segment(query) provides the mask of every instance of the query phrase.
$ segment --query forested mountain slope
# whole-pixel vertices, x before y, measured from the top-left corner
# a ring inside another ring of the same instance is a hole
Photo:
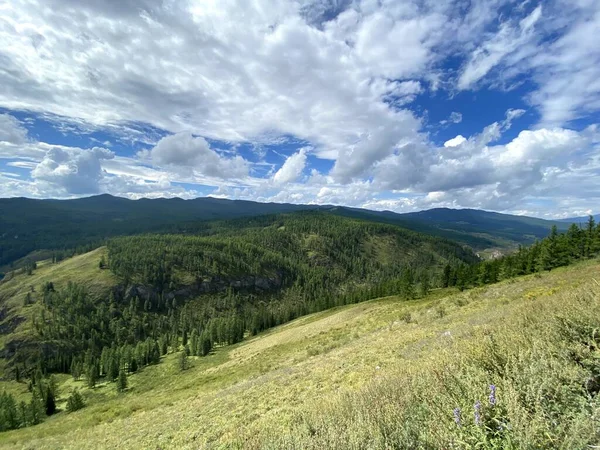
[[[208,198],[200,198],[189,200],[175,199],[148,199],[130,200],[105,194],[93,197],[68,200],[38,200],[23,198],[0,199],[0,266],[13,262],[35,250],[46,249],[69,249],[97,243],[111,236],[137,234],[151,231],[168,230],[177,230],[171,226],[192,221],[222,219],[254,215],[289,212],[313,207],[297,205],[266,203]]]
[[[456,209],[440,208],[410,213],[399,214],[388,211],[372,211],[349,208],[336,208],[336,214],[393,224],[432,235],[442,237],[466,244],[477,250],[496,249],[503,249],[514,250],[520,245],[528,245],[547,236],[553,225],[560,231],[566,231],[571,224],[557,221],[551,221],[524,216],[519,216],[472,209]],[[585,223],[587,218],[580,223]]]
[[[212,355],[229,355],[223,350],[300,317],[393,294],[395,304],[412,305],[415,300],[439,298],[449,292],[477,289],[509,279],[505,295],[496,288],[493,298],[502,306],[517,276],[535,274],[533,279],[545,278],[546,272],[584,260],[590,263],[567,277],[572,287],[575,279],[588,282],[597,271],[597,259],[600,252],[600,228],[591,218],[584,228],[574,224],[562,235],[555,226],[548,237],[509,256],[482,261],[469,249],[454,242],[381,223],[343,217],[327,212],[305,211],[295,213],[189,224],[178,234],[149,234],[111,238],[105,247],[63,261],[32,264],[11,273],[0,283],[0,341],[2,345],[2,374],[11,392],[0,394],[0,431],[39,425],[47,416],[50,423],[61,408],[73,412],[91,404],[110,401],[97,386],[114,386],[119,397],[131,392],[128,382],[177,354],[176,366],[181,373],[189,370],[189,358],[203,357],[202,381],[214,387],[226,385],[232,378],[218,379],[213,370]],[[535,431],[553,441],[593,442],[593,433],[582,432],[580,426],[589,427],[588,413],[578,402],[600,393],[596,356],[587,354],[597,345],[594,340],[595,312],[583,326],[574,319],[585,316],[581,305],[592,305],[597,298],[569,299],[575,310],[566,322],[557,321],[571,341],[564,345],[559,339],[562,334],[545,333],[540,342],[557,344],[544,359],[563,353],[581,340],[583,353],[551,364],[566,364],[554,382],[570,380],[573,391],[558,403],[560,419],[569,426],[563,429],[546,430],[525,426],[515,438],[539,448],[545,437],[531,438],[527,433]],[[379,435],[377,431],[386,423],[377,423],[374,429],[359,427],[343,440],[360,438],[357,446],[368,446],[363,439],[376,439],[380,448],[435,438],[417,433],[410,437]],[[408,407],[378,418],[384,422],[398,414],[413,421],[414,430],[431,429],[429,421],[411,409],[423,403],[419,393],[407,397]],[[446,316],[449,303],[427,304],[428,312],[409,309],[388,324],[391,330],[396,323]],[[301,438],[310,446],[312,438],[297,430],[284,441],[272,441],[264,434],[257,443],[277,447]],[[259,350],[250,346],[249,364],[258,364],[259,373],[267,372],[275,359],[261,360]],[[539,383],[538,377],[506,383],[508,390],[534,389]],[[335,421],[315,424],[333,437],[341,435],[335,423],[350,420],[340,413]],[[304,358],[336,348],[335,341],[310,345]],[[520,415],[493,409],[495,416],[517,429]],[[459,401],[451,392],[439,391],[449,401],[457,401],[459,412],[470,400],[466,397]],[[379,330],[368,313],[354,325]],[[485,363],[488,378],[496,375],[495,352]],[[270,344],[286,348],[293,338],[286,332]],[[466,438],[475,445],[483,438],[475,428]],[[429,368],[410,380],[435,379]],[[60,393],[75,386],[84,387],[85,395],[71,390],[67,400]],[[231,361],[216,361],[224,367],[236,367],[237,352]],[[296,354],[285,354],[286,364],[304,359]],[[345,332],[336,336],[344,342],[354,338]],[[454,300],[459,308],[472,294]],[[471,359],[479,353],[466,349],[465,358]],[[316,436],[315,447],[329,446]],[[463,391],[475,395],[478,390],[463,386]],[[579,364],[583,368],[578,376],[572,368]],[[530,357],[514,353],[515,361]],[[500,354],[510,351],[512,344],[504,346]],[[503,443],[504,435],[489,435]],[[167,378],[174,374],[171,368],[165,367]],[[418,345],[429,349],[425,337]],[[534,366],[540,359],[532,356],[529,360]],[[548,280],[562,290],[564,284]],[[441,440],[454,439],[452,432]],[[408,334],[402,344],[412,342]],[[575,411],[586,411],[582,419]],[[150,389],[151,377],[143,389]],[[202,442],[214,442],[204,436]]]
[[[23,198],[0,199],[0,272],[11,270],[9,265],[21,266],[26,262],[20,259],[35,251],[29,258],[40,260],[52,256],[60,258],[73,252],[69,251],[62,254],[56,250],[71,250],[79,247],[80,251],[89,250],[110,237],[122,235],[132,235],[150,232],[173,233],[202,228],[201,221],[283,213],[304,210],[324,210],[339,215],[392,224],[420,232],[453,240],[470,246],[478,251],[493,248],[515,248],[520,244],[531,244],[534,240],[545,237],[554,223],[545,220],[473,210],[461,210],[439,209],[407,214],[399,214],[388,211],[379,212],[362,209],[330,206],[282,204],[208,198],[200,198],[189,200],[175,199],[146,199],[132,200],[104,195],[94,197],[66,200],[35,200]],[[559,230],[566,229],[569,224],[557,223]],[[38,252],[45,249],[55,252]]]
[[[38,366],[49,372],[85,372],[98,365],[98,375],[107,375],[105,355],[110,348],[128,353],[137,366],[148,364],[171,348],[189,344],[191,354],[207,354],[214,346],[238,342],[248,334],[254,334],[302,315],[336,306],[399,292],[410,298],[441,284],[444,266],[475,263],[478,259],[470,250],[453,242],[388,225],[368,222],[317,212],[301,212],[284,215],[272,215],[202,224],[195,235],[144,235],[114,238],[102,249],[55,264],[49,263],[11,273],[0,285],[4,355],[8,361],[4,376],[28,374]]]

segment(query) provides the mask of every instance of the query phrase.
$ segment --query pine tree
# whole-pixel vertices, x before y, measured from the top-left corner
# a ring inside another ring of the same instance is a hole
[[[450,286],[451,275],[452,269],[449,263],[444,268],[442,279],[442,288],[446,288]]]
[[[191,333],[190,338],[190,347],[191,353],[193,356],[197,356],[199,354],[198,349],[198,334],[196,329],[194,328]]]
[[[201,356],[207,356],[210,352],[212,349],[213,341],[211,335],[211,333],[209,332],[204,331],[202,334],[200,339],[201,343],[201,353],[200,351]]]
[[[116,384],[116,388],[118,392],[122,392],[126,390],[128,385],[127,375],[126,374],[124,370],[120,370],[119,374],[118,375]]]
[[[414,299],[415,295],[414,290],[414,283],[412,271],[408,268],[404,268],[400,281],[400,295],[404,298],[409,300]]]
[[[594,254],[595,250],[595,228],[596,226],[594,216],[590,215],[587,222],[586,231],[586,252],[585,256],[589,258]]]
[[[31,400],[29,404],[28,413],[28,421],[31,425],[35,425],[41,423],[44,419],[44,405],[41,399],[37,390],[34,390],[32,394]]]
[[[185,350],[184,350],[180,352],[178,363],[179,362],[178,366],[180,371],[184,371],[187,370],[188,366],[188,358],[187,354]]]
[[[87,374],[87,381],[88,387],[93,388],[95,387],[98,377],[98,371],[97,367],[95,363],[93,363],[88,367]]]
[[[70,413],[81,409],[86,405],[81,394],[80,394],[76,388],[67,400],[66,410]]]
[[[43,383],[41,391],[43,395],[42,398],[44,399],[46,415],[50,416],[56,412],[56,406],[57,386],[56,379],[52,376],[44,383]]]
[[[422,297],[426,297],[429,293],[430,289],[430,281],[428,272],[424,271],[421,275],[420,286],[421,295]]]

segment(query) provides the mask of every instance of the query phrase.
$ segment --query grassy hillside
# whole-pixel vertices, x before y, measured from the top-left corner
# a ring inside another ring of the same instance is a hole
[[[92,298],[106,298],[113,286],[118,283],[118,279],[109,271],[99,269],[99,262],[102,257],[106,257],[107,252],[104,247],[91,252],[73,257],[56,264],[48,260],[38,263],[38,267],[30,276],[18,271],[14,274],[9,274],[0,284],[0,346],[3,356],[0,360],[0,372],[3,377],[8,375],[5,369],[7,361],[17,352],[28,353],[28,349],[34,349],[38,347],[40,340],[33,326],[35,318],[39,317],[43,308],[41,300],[43,296],[42,286],[51,281],[57,289],[65,288],[70,282],[85,285]],[[29,304],[25,305],[28,295],[30,300]]]
[[[191,367],[181,373],[177,367],[178,352],[161,358],[161,362],[129,376],[129,389],[117,395],[112,382],[92,389],[65,376],[59,379],[59,408],[75,386],[84,394],[88,406],[72,414],[61,412],[39,425],[0,434],[1,448],[163,448],[451,448],[472,448],[478,443],[486,448],[581,448],[600,443],[598,398],[600,366],[597,330],[600,326],[600,264],[595,260],[537,275],[532,275],[464,292],[437,290],[424,299],[408,302],[389,297],[309,315],[232,346],[217,348],[209,357],[191,359]],[[16,393],[24,391],[21,383],[2,382],[4,388]],[[481,425],[474,424],[474,403],[481,401]],[[490,385],[496,385],[496,406],[489,404]],[[455,425],[455,408],[459,408],[461,427]]]

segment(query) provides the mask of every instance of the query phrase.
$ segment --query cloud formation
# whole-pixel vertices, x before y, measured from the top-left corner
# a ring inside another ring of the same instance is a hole
[[[600,3],[592,0],[513,1],[499,0],[465,2],[458,0],[392,2],[363,0],[181,1],[12,0],[0,13],[0,109],[0,195],[69,196],[100,192],[139,196],[212,194],[275,201],[334,203],[403,210],[445,205],[546,213],[550,208],[578,210],[599,197],[597,132],[594,126],[600,106],[600,51],[595,38],[600,25]],[[55,146],[56,134],[48,138],[30,122],[25,127],[11,113],[13,109],[50,120],[66,140]],[[514,105],[477,104],[479,109],[459,103],[498,90],[514,98]],[[86,149],[79,138],[94,131],[108,134]],[[92,146],[115,139],[119,144],[109,150]],[[435,108],[444,101],[453,102],[433,119]],[[575,180],[581,190],[556,187]],[[512,123],[520,127],[509,132]]]
[[[50,185],[53,189],[69,194],[95,194],[100,192],[100,182],[104,175],[101,164],[102,161],[114,158],[114,153],[106,149],[96,147],[89,150],[74,148],[65,148],[55,147],[50,149],[32,171],[31,175],[34,180]]]
[[[0,142],[4,142],[10,144],[15,144],[19,145],[27,142],[27,131],[18,120],[9,114],[0,114]]]
[[[149,158],[151,162],[159,166],[170,168],[185,174],[197,173],[223,179],[236,178],[242,178],[248,175],[248,164],[242,157],[236,156],[229,158],[220,155],[210,147],[209,143],[203,137],[196,137],[187,131],[162,138],[150,151],[145,151],[140,153],[141,158]]]
[[[273,178],[274,183],[279,184],[283,184],[297,181],[301,175],[306,165],[306,149],[302,148],[296,153],[287,158],[283,165],[280,168],[274,175]]]

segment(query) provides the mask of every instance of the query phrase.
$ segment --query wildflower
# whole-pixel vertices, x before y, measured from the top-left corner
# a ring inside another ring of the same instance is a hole
[[[461,424],[461,412],[460,408],[456,407],[453,411],[454,416],[454,420],[458,427],[459,426],[460,428]]]
[[[489,398],[489,402],[491,406],[495,406],[496,404],[496,386],[492,384],[492,385],[489,386],[490,390]]]
[[[478,427],[481,423],[481,403],[478,399],[474,406],[475,411],[474,414],[475,423]]]

